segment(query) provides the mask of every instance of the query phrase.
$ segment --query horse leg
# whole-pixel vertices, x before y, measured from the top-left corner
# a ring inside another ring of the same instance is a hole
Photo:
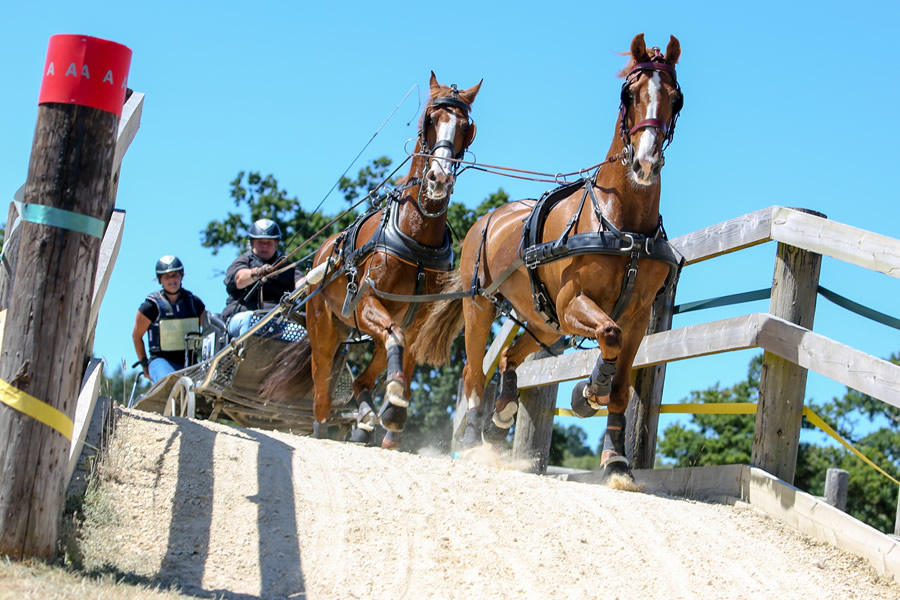
[[[482,400],[485,384],[485,376],[482,368],[488,337],[495,315],[493,305],[487,299],[480,297],[463,299],[463,308],[465,319],[465,337],[466,363],[463,369],[463,392],[467,401],[466,424],[460,446],[463,449],[469,448],[481,442]]]
[[[375,296],[367,295],[362,299],[357,310],[358,320],[360,328],[368,333],[385,348],[387,363],[387,382],[383,407],[379,415],[383,428],[397,432],[402,431],[407,416],[408,398],[408,381],[404,368],[405,361],[404,356],[405,338],[399,326],[393,320],[390,314]]]
[[[362,374],[354,380],[353,385],[354,397],[358,407],[357,425],[351,436],[350,441],[356,443],[368,444],[372,442],[373,432],[378,419],[371,393],[378,376],[385,368],[387,363],[385,350],[382,345],[375,343],[372,360]]]
[[[631,379],[632,365],[650,316],[650,307],[637,313],[623,333],[624,338],[619,355],[619,368],[612,380],[608,406],[609,411],[601,456],[601,465],[607,477],[614,474],[621,474],[634,480],[626,455],[625,441],[626,421],[625,413],[632,396]]]
[[[385,403],[385,410],[382,411],[382,421],[385,422],[385,414],[392,420],[387,421],[400,425],[398,429],[390,429],[386,427],[388,430],[382,441],[381,447],[384,449],[396,449],[400,445],[402,430],[406,420],[406,408],[402,407],[402,414],[400,408],[393,404]],[[404,378],[407,383],[404,392],[408,398],[410,393],[409,384],[412,380],[416,364],[414,355],[411,353],[405,353],[403,357],[402,366],[402,371]]]
[[[576,385],[573,391],[572,402],[573,411],[581,418],[595,415],[596,411],[609,404],[613,378],[616,373],[616,362],[622,347],[622,332],[620,327],[586,295],[578,294],[565,305],[565,309],[559,312],[564,316],[562,320],[568,332],[586,337],[594,338],[599,346],[600,352],[589,379]]]
[[[313,435],[317,438],[323,438],[327,436],[327,427],[326,422],[330,414],[332,401],[329,391],[333,359],[338,346],[338,330],[333,316],[327,308],[321,296],[314,296],[307,305],[308,322],[307,329],[311,350],[311,369],[314,386],[314,395],[313,408],[314,418]]]
[[[500,388],[491,420],[485,424],[484,433],[485,442],[494,443],[500,443],[506,439],[509,429],[514,422],[514,417],[518,409],[518,394],[516,368],[523,362],[525,358],[545,345],[553,343],[559,336],[555,333],[548,334],[539,331],[534,336],[526,332],[501,352],[499,367],[501,377]]]

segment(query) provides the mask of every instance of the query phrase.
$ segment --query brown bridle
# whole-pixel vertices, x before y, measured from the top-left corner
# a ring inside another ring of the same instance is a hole
[[[650,61],[635,64],[623,82],[620,98],[620,126],[624,149],[623,164],[631,163],[634,155],[634,151],[631,141],[631,136],[641,129],[648,128],[657,129],[661,134],[665,142],[660,151],[661,155],[672,141],[677,120],[683,105],[683,95],[677,80],[675,67],[666,63],[658,47],[654,47],[650,50],[653,54]],[[631,102],[630,95],[630,88],[641,74],[648,71],[659,71],[669,73],[675,83],[677,96],[673,109],[671,120],[667,123],[660,119],[653,118],[640,121],[630,128],[627,125],[627,110]]]

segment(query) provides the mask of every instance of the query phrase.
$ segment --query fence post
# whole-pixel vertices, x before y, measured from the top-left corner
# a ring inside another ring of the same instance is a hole
[[[807,370],[770,352],[765,352],[760,378],[759,396],[751,460],[752,464],[789,483],[794,483],[807,375]],[[809,330],[813,328],[821,260],[821,255],[779,242],[777,250],[770,303],[770,313]],[[819,216],[826,216],[811,210],[796,209]]]
[[[533,461],[532,472],[544,475],[548,465],[558,387],[558,383],[541,386],[519,390],[519,407],[516,418],[512,455],[514,459]],[[526,362],[548,357],[553,355],[542,349],[527,357]],[[560,351],[566,347],[561,339],[550,348],[555,352]]]
[[[834,468],[828,468],[826,472],[825,491],[825,501],[829,504],[837,508],[842,511],[846,511],[846,507],[848,494],[849,472],[845,470]]]
[[[52,558],[56,555],[59,521],[63,508],[72,424],[82,371],[95,268],[103,230],[112,210],[110,189],[118,122],[125,94],[131,51],[120,44],[83,36],[51,36],[39,103],[37,122],[26,182],[16,275],[12,283],[0,357],[0,385],[3,389],[0,417],[0,553],[18,559],[30,557]]]
[[[626,455],[633,469],[653,469],[655,462],[656,444],[658,431],[659,411],[662,398],[666,369],[666,363],[635,370],[634,393],[626,411]],[[671,290],[657,298],[654,302],[650,321],[647,330],[647,334],[671,330],[674,309],[675,285]]]

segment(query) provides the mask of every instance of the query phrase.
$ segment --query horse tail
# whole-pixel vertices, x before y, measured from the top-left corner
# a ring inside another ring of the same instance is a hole
[[[464,323],[462,299],[453,299],[434,302],[430,303],[422,318],[422,324],[418,329],[416,336],[409,348],[416,360],[417,364],[429,364],[435,366],[440,366],[449,362],[450,358],[451,345],[462,330]],[[439,275],[437,281],[439,288],[439,293],[446,293],[463,291],[459,270],[451,272]]]
[[[308,337],[304,336],[301,340],[290,344],[275,357],[272,367],[264,378],[259,389],[260,396],[268,402],[287,404],[293,404],[302,399],[312,398],[313,388],[313,382],[311,370],[311,347]]]

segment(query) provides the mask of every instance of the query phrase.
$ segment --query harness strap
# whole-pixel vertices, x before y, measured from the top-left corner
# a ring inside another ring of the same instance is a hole
[[[425,272],[423,264],[418,262],[417,269],[416,279],[414,295],[418,296],[421,295],[424,290],[425,282]],[[401,329],[405,329],[413,323],[420,303],[410,303],[403,321],[401,325]]]

